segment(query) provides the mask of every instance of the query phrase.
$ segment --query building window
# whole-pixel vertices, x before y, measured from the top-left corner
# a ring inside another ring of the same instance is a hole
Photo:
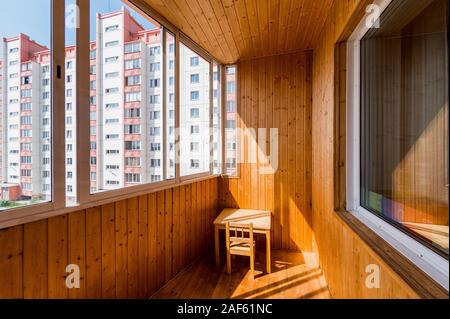
[[[140,52],[141,50],[141,43],[129,43],[131,44],[126,44],[124,50],[126,54],[131,53]]]
[[[139,59],[134,59],[130,60],[126,60],[125,63],[125,69],[128,70],[133,69],[137,69],[141,68],[141,60]]]
[[[156,63],[151,63],[150,66],[150,72],[153,72],[160,71],[160,63],[158,62]]]
[[[348,173],[347,208],[371,228],[407,257],[421,267],[427,267],[427,273],[433,276],[441,270],[435,253],[441,254],[446,261],[447,285],[448,281],[448,265],[449,171],[448,100],[449,96],[448,77],[448,2],[443,0],[431,0],[418,6],[416,2],[393,0],[381,15],[379,28],[368,28],[362,20],[353,38],[349,43],[348,64],[350,69],[348,89],[349,105],[347,124]],[[433,277],[437,282],[442,282],[442,277]],[[447,234],[445,239],[438,234]]]
[[[107,42],[105,43],[105,47],[114,47],[119,45],[119,41],[115,40],[117,41],[113,41]]]
[[[190,65],[191,67],[198,66],[199,66],[199,57],[197,56],[195,57],[191,57],[190,60]]]
[[[191,77],[191,84],[196,84],[200,82],[200,75],[198,74],[191,74],[190,79]]]
[[[199,91],[191,91],[190,96],[190,100],[193,101],[198,101],[199,99],[200,94]]]
[[[160,79],[158,78],[156,79],[151,79],[150,82],[150,88],[159,88],[160,86]]]
[[[140,85],[141,83],[141,76],[129,76],[127,77],[126,78],[126,85],[129,86]]]
[[[159,46],[155,47],[151,47],[150,50],[150,56],[155,56],[160,54],[161,48],[162,47]]]

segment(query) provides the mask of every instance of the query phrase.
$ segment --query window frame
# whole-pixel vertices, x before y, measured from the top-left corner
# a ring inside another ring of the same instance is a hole
[[[60,25],[64,25],[65,17],[65,5],[64,0],[51,0],[51,18],[50,25],[51,29],[50,68],[52,111],[52,142],[51,157],[52,177],[51,175],[52,188],[51,201],[17,208],[10,209],[0,212],[0,228],[6,227],[12,224],[17,224],[23,218],[61,209],[65,207],[65,108],[55,107],[55,105],[65,105],[65,51],[64,32],[58,32]]]
[[[346,74],[347,88],[346,96],[347,104],[346,118],[347,120],[346,139],[347,143],[346,150],[347,163],[346,178],[346,210],[378,235],[447,290],[449,289],[449,260],[423,244],[410,235],[400,230],[384,219],[374,214],[361,206],[360,195],[360,152],[361,148],[360,129],[360,42],[370,28],[366,23],[369,18],[368,13],[362,19],[350,37],[347,42],[347,76]],[[381,8],[380,13],[381,15],[394,0],[377,0],[373,3]]]
[[[211,139],[210,165],[210,170],[203,173],[180,177],[179,152],[180,134],[175,134],[175,178],[167,179],[166,151],[162,158],[163,175],[161,181],[153,182],[149,181],[142,184],[111,190],[107,190],[91,194],[90,179],[90,130],[82,129],[90,126],[90,87],[91,59],[90,36],[90,6],[89,1],[75,0],[79,10],[79,27],[76,31],[77,44],[75,69],[77,76],[75,80],[77,89],[73,94],[76,98],[78,105],[75,119],[77,127],[76,133],[77,143],[76,148],[72,151],[77,153],[76,160],[73,164],[77,170],[74,195],[78,199],[74,203],[66,202],[66,129],[65,125],[66,99],[65,81],[66,77],[65,66],[65,32],[59,32],[61,25],[65,25],[65,0],[51,0],[52,11],[51,18],[52,38],[50,72],[52,91],[51,97],[52,103],[52,198],[50,202],[5,210],[0,213],[0,229],[64,214],[128,198],[221,176],[225,167],[223,146],[224,142],[223,105],[225,89],[224,72],[227,65],[212,56],[180,31],[146,5],[139,7],[128,0],[123,1],[141,15],[150,17],[160,24],[162,37],[161,51],[163,55],[162,61],[166,61],[166,55],[171,49],[166,40],[167,32],[174,36],[175,60],[175,127],[180,128],[180,46],[181,42],[210,64],[210,127],[212,140],[213,126],[213,99],[214,63],[220,71],[221,135],[222,160],[220,173],[214,175],[213,164],[213,142]],[[163,123],[167,124],[166,117],[168,112],[166,107],[167,95],[167,81],[161,79],[163,112]],[[165,135],[162,141],[164,151],[169,145]],[[168,63],[163,63],[162,72],[169,67]],[[162,134],[170,129],[165,124]],[[63,108],[54,106],[63,104]],[[240,103],[236,102],[236,110]]]

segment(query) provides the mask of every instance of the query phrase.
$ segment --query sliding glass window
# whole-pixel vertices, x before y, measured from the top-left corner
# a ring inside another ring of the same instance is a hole
[[[31,205],[51,202],[53,197],[53,119],[52,40],[52,0],[36,0],[32,2],[25,0],[3,2],[0,12],[0,145],[0,212],[12,208],[18,208]]]
[[[419,1],[399,0],[393,2],[382,15],[380,28],[370,29],[361,41],[361,145],[361,169],[360,192],[361,206],[444,255],[448,255],[449,243],[449,183],[448,158],[449,146],[448,125],[449,121],[448,104],[449,93],[448,70],[448,0]]]
[[[211,64],[206,60],[193,51],[184,44],[180,42],[180,126],[179,130],[180,138],[180,175],[183,176],[195,175],[210,172],[211,156],[210,144],[211,142],[211,94],[210,89],[211,85],[210,72]]]

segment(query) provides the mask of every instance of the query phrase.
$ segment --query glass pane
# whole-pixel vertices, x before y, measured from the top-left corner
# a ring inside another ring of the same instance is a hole
[[[76,42],[76,27],[75,18],[69,22],[71,23],[66,23],[65,40],[66,44],[65,57],[65,114],[65,124],[66,134],[65,136],[66,146],[66,204],[69,206],[77,204],[77,159],[76,155],[77,147],[76,138],[77,134],[76,117],[76,111],[77,107],[76,98],[76,52],[75,48]],[[66,0],[66,10],[75,17],[76,9],[76,0]]]
[[[180,172],[181,176],[197,174],[210,171],[210,70],[210,63],[181,43],[180,46],[180,87],[180,147]]]
[[[449,237],[448,184],[448,60],[447,41],[448,4],[447,0],[421,1],[398,0],[391,5],[381,19],[381,28],[370,30],[361,43],[361,169],[361,205],[369,210],[444,253],[448,254]]]
[[[236,66],[226,67],[226,95],[225,118],[225,174],[232,176],[237,176],[237,137],[236,133],[237,117],[236,73]]]
[[[0,211],[17,207],[52,201],[52,112],[51,49],[51,0],[37,0],[32,2],[25,0],[3,2],[0,12],[0,67],[0,149],[1,154],[0,167],[0,180],[1,184],[0,201]]]
[[[175,55],[175,38],[173,35],[166,31],[166,81],[166,108],[166,118],[167,122],[166,126],[167,130],[166,132],[167,140],[166,155],[167,159],[166,163],[166,178],[171,179],[175,178],[175,165],[176,159],[175,155],[176,149],[175,145],[176,141],[176,133],[175,129],[176,125],[175,98],[176,91],[175,90],[175,72],[176,68]]]
[[[213,133],[213,173],[218,174],[222,173],[222,142],[221,138],[222,134],[221,130],[222,126],[221,119],[222,119],[221,98],[221,70],[219,65],[215,64],[214,63],[213,70]]]
[[[91,170],[91,193],[122,188],[150,182],[157,182],[163,180],[163,130],[164,126],[162,111],[163,100],[162,91],[163,76],[162,43],[162,29],[157,23],[146,19],[119,1],[102,1],[91,1],[91,27],[91,106],[91,152],[90,156]]]

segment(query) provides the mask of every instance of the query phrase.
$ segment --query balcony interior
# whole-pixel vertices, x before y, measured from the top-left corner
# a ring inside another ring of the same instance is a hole
[[[174,187],[163,186],[149,193],[144,191],[118,196],[115,201],[102,201],[79,210],[71,209],[57,216],[43,215],[0,229],[0,298],[141,298],[164,299],[246,299],[283,298],[296,299],[363,298],[419,298],[448,297],[448,293],[361,223],[345,213],[345,147],[338,143],[345,136],[343,116],[338,106],[345,105],[345,43],[364,15],[368,0],[123,0],[132,8],[179,32],[223,65],[237,65],[237,128],[263,129],[265,134],[246,135],[237,145],[243,157],[235,177],[215,175],[184,181]],[[224,208],[252,209],[272,212],[271,249],[271,274],[266,271],[266,243],[263,236],[256,235],[255,279],[249,275],[249,258],[238,256],[233,257],[231,276],[226,273],[224,231],[220,232],[220,266],[215,265],[213,222]],[[407,226],[418,228],[426,239],[435,239],[448,247],[448,201],[443,229],[411,221]],[[64,287],[65,265],[75,261],[82,268],[81,289],[72,290]],[[369,264],[377,264],[382,272],[380,289],[369,289],[365,284]],[[278,130],[278,155],[270,164],[258,159],[272,147],[270,133],[272,127]],[[256,161],[252,161],[248,150],[256,145]],[[406,163],[400,163],[397,174],[402,174]]]

